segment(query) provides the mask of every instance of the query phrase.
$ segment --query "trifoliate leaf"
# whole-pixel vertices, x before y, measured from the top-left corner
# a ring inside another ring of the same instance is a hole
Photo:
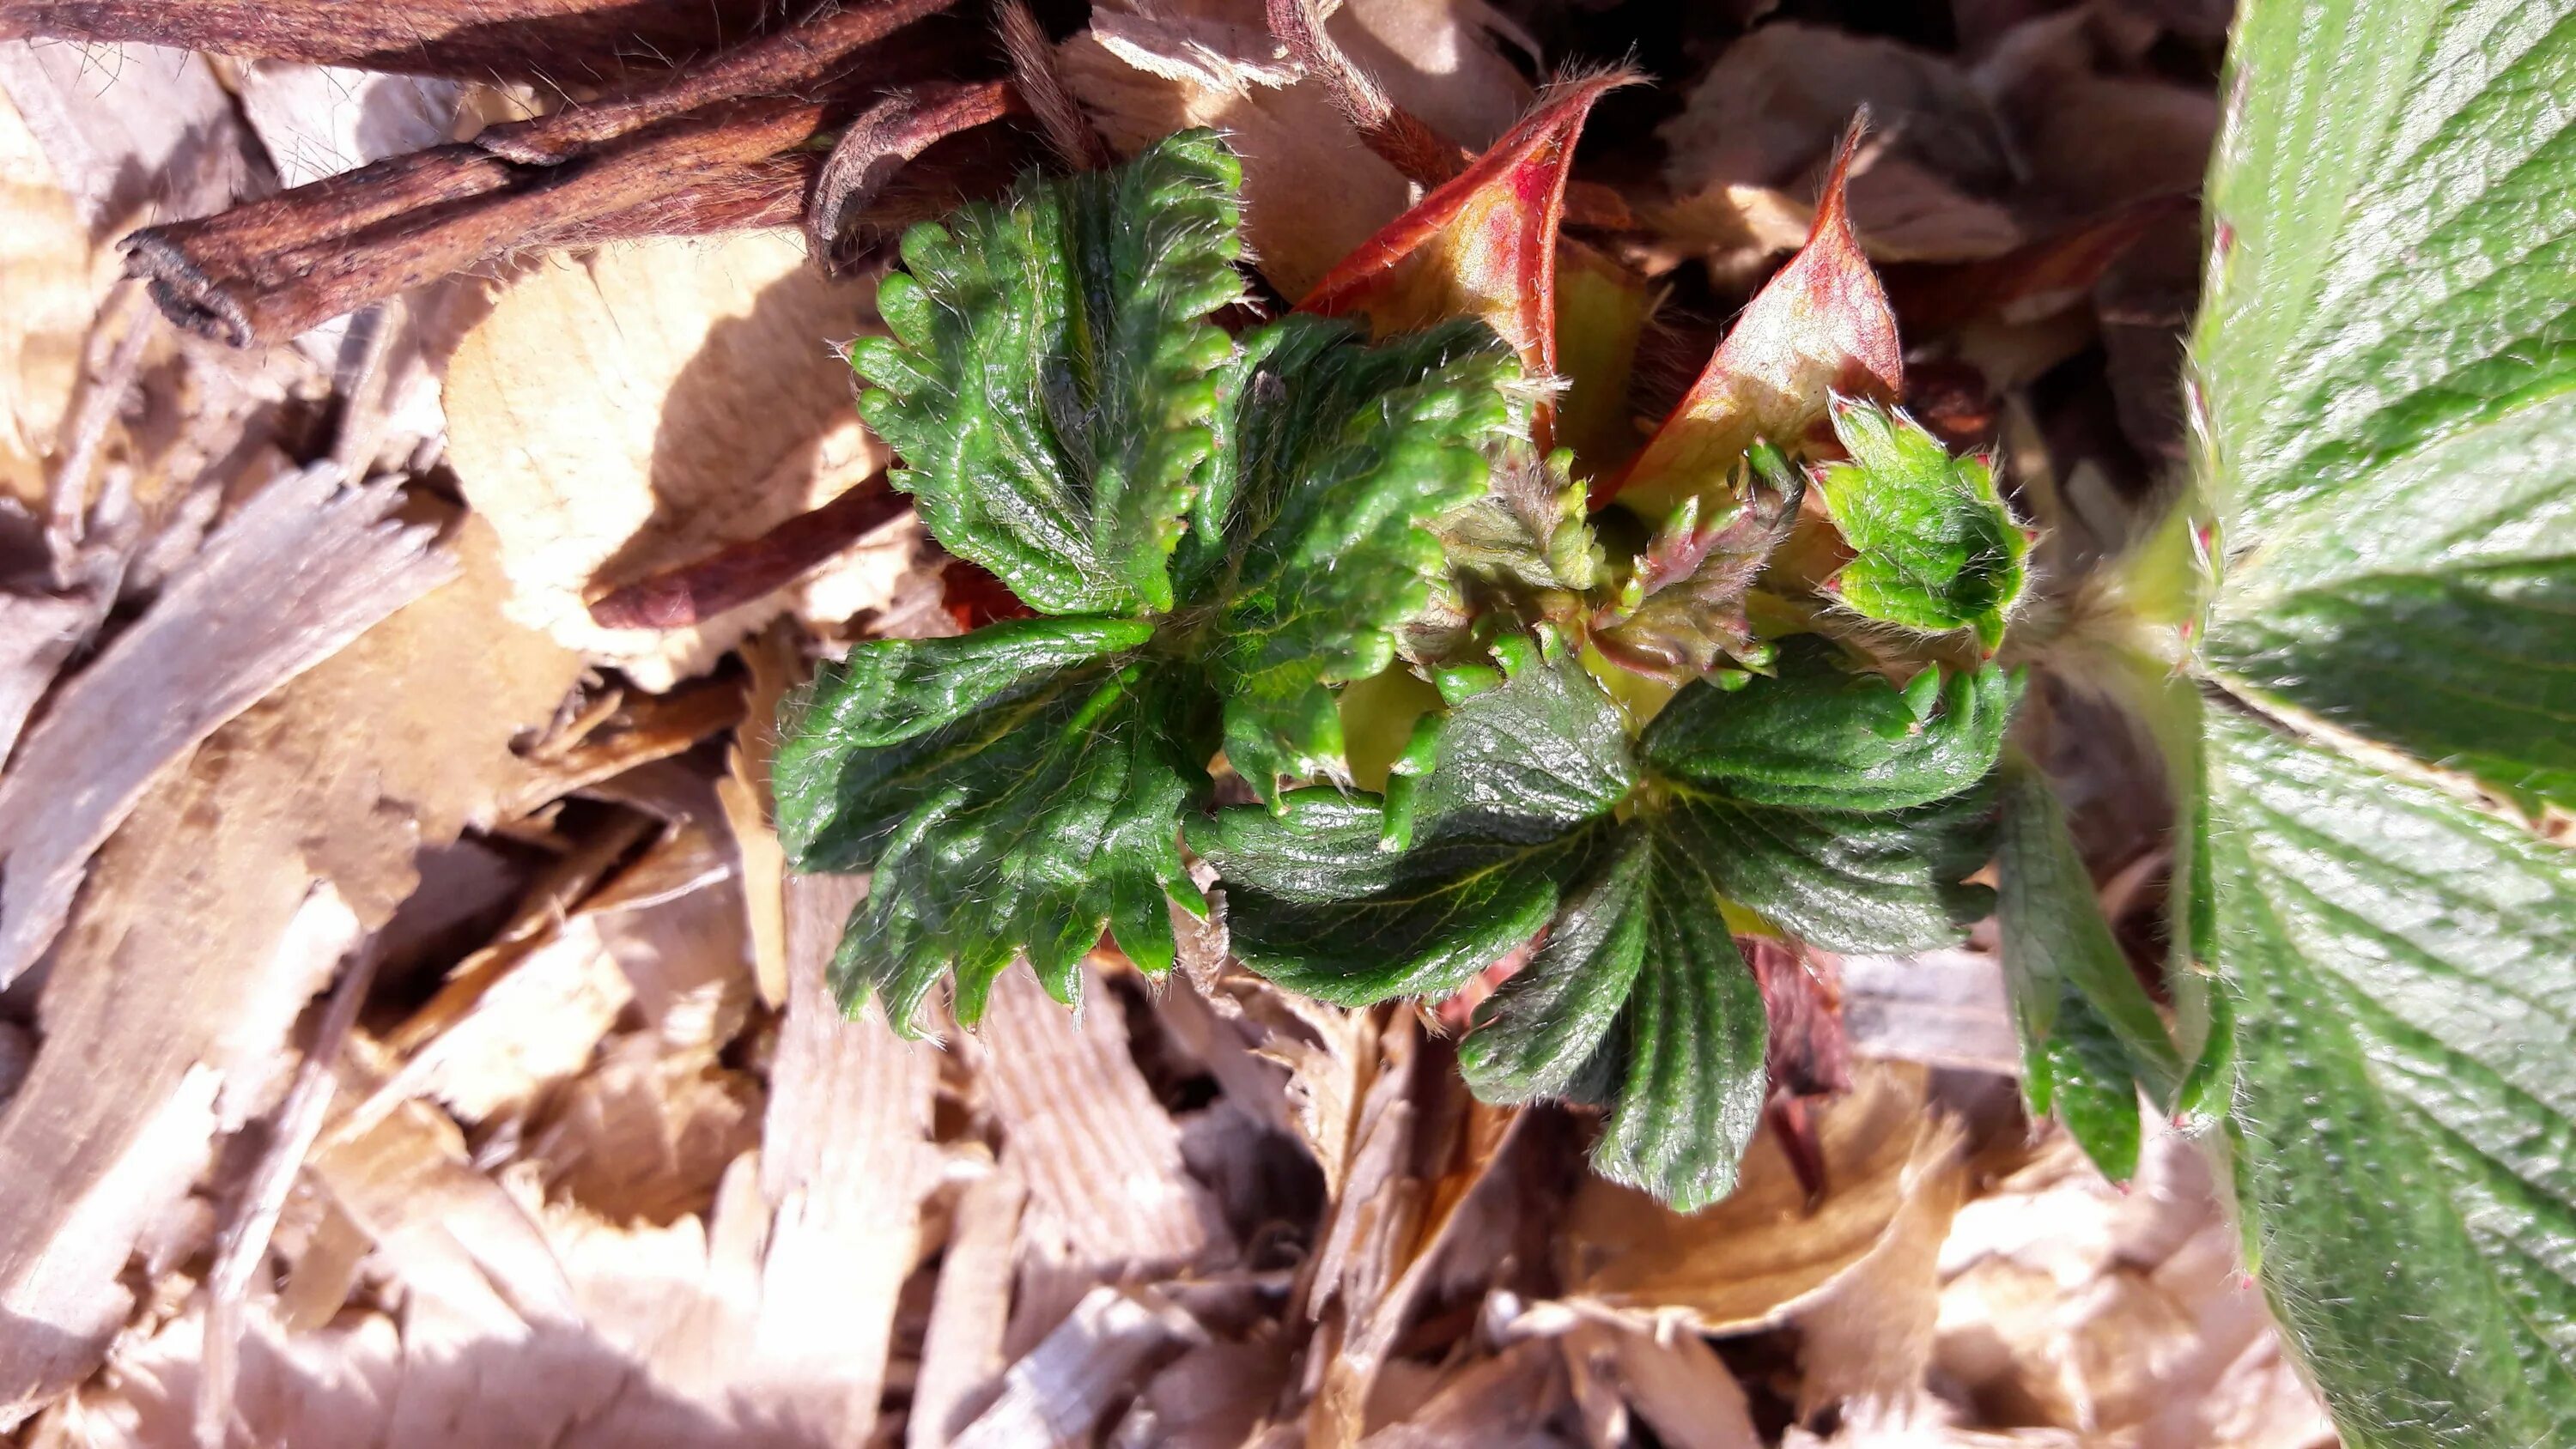
[[[2025,1088],[2034,1111],[2045,1115],[2053,1104],[2097,1166],[2116,1181],[2134,1173],[2141,1138],[2138,1099],[2141,1086],[2160,1102],[2170,1102],[2184,1071],[2168,1030],[2116,941],[2048,781],[2028,760],[2008,755],[1999,776],[1998,897],[2002,959],[2025,1052]]]
[[[924,522],[944,547],[993,571],[1027,604],[1048,613],[1161,611],[1175,603],[1166,563],[1209,462],[1217,370],[1233,352],[1228,337],[1204,318],[1240,298],[1239,164],[1215,133],[1199,129],[1163,139],[1125,167],[1052,181],[1025,179],[1005,202],[970,206],[908,232],[902,244],[904,269],[881,282],[877,307],[893,336],[854,343],[850,360],[872,387],[861,398],[861,413],[900,457],[893,484],[913,495]]]
[[[1833,426],[1851,461],[1826,465],[1816,477],[1831,518],[1856,556],[1832,582],[1843,603],[1865,617],[1926,632],[1972,629],[1989,653],[2001,642],[2007,616],[2022,594],[2029,540],[1999,496],[1990,464],[1975,456],[1953,457],[1939,440],[1906,416],[1847,399],[1837,399],[1832,409]]]
[[[1758,679],[1738,691],[1689,690],[1651,724],[1640,744],[1647,760],[1658,770],[1752,803],[1851,812],[1885,812],[1928,804],[1966,791],[1995,766],[2017,690],[2014,679],[1992,663],[1968,672],[1927,665],[1916,681],[1931,680],[1932,711],[1921,719],[1910,696],[1873,671],[1852,668],[1834,645],[1817,635],[1799,635],[1778,641],[1774,678]]]
[[[1999,750],[2012,690],[1994,665],[1954,678],[1933,721],[1918,727],[1903,695],[1886,681],[1845,674],[1820,644],[1799,643],[1784,651],[1782,673],[1731,692],[1698,682],[1684,688],[1647,729],[1640,750],[1670,796],[1667,828],[1691,841],[1695,857],[1725,894],[1806,940],[1840,951],[1906,951],[1946,944],[1988,909],[1990,892],[1963,882],[1991,857],[1992,793],[1983,785]]]
[[[1328,791],[1291,792],[1276,813],[1249,806],[1224,810],[1190,839],[1225,880],[1232,947],[1247,966],[1292,990],[1353,1006],[1407,994],[1443,994],[1547,925],[1565,884],[1583,870],[1605,836],[1608,813],[1634,782],[1627,739],[1616,710],[1585,674],[1567,664],[1530,661],[1504,683],[1460,704],[1440,736],[1439,762],[1418,787],[1410,849],[1390,849],[1381,806]]]
[[[1209,670],[1225,702],[1224,746],[1232,766],[1267,798],[1284,782],[1341,776],[1345,744],[1330,685],[1366,678],[1393,662],[1396,629],[1427,604],[1444,561],[1428,522],[1481,496],[1486,486],[1485,448],[1500,448],[1527,428],[1526,407],[1516,397],[1517,369],[1493,333],[1476,323],[1453,324],[1367,348],[1348,323],[1293,315],[1251,336],[1231,375],[1213,516],[1232,550],[1210,590],[1221,602],[1210,624]]]

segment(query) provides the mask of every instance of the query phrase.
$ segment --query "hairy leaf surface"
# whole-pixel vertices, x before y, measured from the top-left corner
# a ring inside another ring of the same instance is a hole
[[[1729,693],[1702,682],[1686,687],[1655,720],[1640,743],[1644,758],[1671,792],[1670,829],[1686,840],[1720,890],[1803,938],[1838,951],[1907,951],[1947,944],[1992,904],[1988,889],[1963,883],[1991,857],[1992,797],[1983,784],[1999,750],[2011,692],[1999,668],[1953,676],[1929,722],[1920,720],[1902,694],[1883,680],[1846,675],[1821,643],[1794,642],[1784,652],[1782,674]]]
[[[2123,1181],[2135,1172],[2141,1140],[2139,1091],[2170,1101],[2183,1070],[2164,1022],[2137,978],[2101,910],[2100,901],[2046,779],[2027,759],[2008,756],[1999,777],[1998,909],[2002,959],[2024,1048],[2026,1093],[2035,1113],[2057,1112],[2105,1175]]]
[[[1253,336],[1230,376],[1219,489],[1209,515],[1231,551],[1213,585],[1221,600],[1207,657],[1215,685],[1226,699],[1224,738],[1229,761],[1266,797],[1288,781],[1339,775],[1345,750],[1331,686],[1372,675],[1393,661],[1396,629],[1426,606],[1444,566],[1431,521],[1484,495],[1488,470],[1485,454],[1527,429],[1526,409],[1515,398],[1516,370],[1498,337],[1478,323],[1452,324],[1366,348],[1348,323],[1293,315]]]
[[[1382,807],[1327,791],[1294,792],[1276,815],[1253,806],[1227,809],[1191,840],[1226,880],[1229,926],[1235,950],[1248,966],[1293,989],[1342,1004],[1363,1004],[1405,994],[1444,994],[1548,924],[1562,891],[1603,845],[1608,813],[1634,783],[1627,739],[1614,707],[1579,669],[1531,662],[1503,684],[1461,704],[1441,735],[1441,760],[1421,784],[1410,848],[1390,849]]]
[[[1822,467],[1816,478],[1829,513],[1856,557],[1835,578],[1833,586],[1846,605],[1866,617],[1926,632],[1972,629],[1988,652],[2001,643],[2006,616],[2023,592],[2028,539],[2001,500],[1990,464],[1977,456],[1956,456],[1911,418],[1862,403],[1838,400],[1832,410],[1834,428],[1851,460]]]
[[[1240,164],[1212,131],[1188,131],[1163,140],[1127,166],[1056,181],[1026,180],[1003,202],[968,206],[904,236],[902,270],[881,282],[877,307],[893,336],[855,342],[850,360],[872,387],[861,398],[861,413],[903,460],[892,476],[945,547],[989,569],[1041,612],[1136,612],[1173,606],[1167,559],[1210,460],[1217,372],[1233,348],[1207,315],[1240,299]]]
[[[2237,98],[2208,190],[2216,244],[2191,360],[2203,421],[2199,505],[2216,522],[2222,573],[2197,662],[2205,681],[2233,696],[2205,712],[2206,799],[2189,802],[2208,920],[2190,922],[2233,1008],[2237,1124],[2267,1283],[2354,1447],[2576,1443],[2576,1178],[2576,1058],[2576,855],[2426,779],[2465,777],[2529,809],[2576,794],[2576,214],[2576,6],[2565,0],[2256,0],[2240,12],[2229,81]]]

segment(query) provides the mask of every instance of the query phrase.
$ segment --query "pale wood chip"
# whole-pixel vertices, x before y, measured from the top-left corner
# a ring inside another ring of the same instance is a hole
[[[1036,1348],[1008,1369],[1000,1396],[953,1443],[957,1449],[1065,1449],[1090,1443],[1094,1427],[1156,1361],[1205,1339],[1196,1321],[1149,1288],[1122,1290],[1105,1286],[1093,1289]]]
[[[1178,1128],[1156,1100],[1131,1056],[1122,1012],[1097,975],[1085,967],[1078,1014],[1049,998],[1030,972],[1013,968],[997,979],[978,1035],[985,1087],[1004,1134],[1006,1156],[1030,1186],[1029,1214],[1064,1235],[1080,1271],[1105,1282],[1130,1272],[1154,1273],[1211,1262],[1230,1253],[1233,1246],[1210,1197],[1184,1170]]]
[[[1847,956],[1840,963],[1844,1022],[1854,1050],[1861,1055],[2016,1076],[2022,1071],[2019,1038],[2009,1010],[1999,958],[1992,952],[1961,948],[1932,951],[1909,957]]]
[[[1748,1398],[1736,1378],[1701,1337],[1679,1329],[1649,1333],[1623,1324],[1584,1321],[1575,1323],[1559,1340],[1569,1369],[1573,1391],[1595,1449],[1611,1449],[1633,1442],[1631,1415],[1642,1420],[1668,1449],[1761,1449],[1763,1441],[1751,1417]]]
[[[274,482],[213,537],[144,619],[124,634],[69,687],[23,743],[0,789],[0,985],[18,976],[52,940],[90,856],[127,813],[152,777],[250,704],[339,649],[372,625],[455,574],[455,562],[430,548],[432,530],[388,521],[403,496],[394,486],[344,487],[330,469],[312,469]]]
[[[135,226],[203,216],[274,184],[252,160],[252,142],[206,59],[190,52],[140,44],[81,44],[13,40],[0,42],[0,83],[49,159],[57,181],[73,198],[84,226],[98,240]]]
[[[1445,1449],[1468,1444],[1495,1449],[1555,1449],[1575,1442],[1554,1426],[1570,1402],[1562,1359],[1552,1344],[1533,1340],[1453,1374],[1428,1402],[1403,1422],[1378,1429],[1359,1441],[1364,1449]]]
[[[565,654],[495,624],[497,578],[468,528],[458,539],[467,579],[424,596],[220,729],[160,779],[102,851],[54,954],[39,1004],[45,1036],[32,1074],[0,1118],[0,1161],[23,1209],[0,1219],[0,1307],[47,1328],[0,1336],[0,1405],[26,1406],[82,1372],[124,1310],[117,1274],[144,1223],[179,1199],[216,1130],[263,1111],[293,1059],[281,1050],[289,1025],[351,941],[384,922],[415,881],[413,854],[485,815],[515,764],[508,745],[521,726],[550,712],[578,666]],[[209,622],[238,617],[240,597],[200,601]],[[163,696],[137,679],[129,684],[157,717]],[[44,728],[67,718],[67,699]]]
[[[824,973],[861,883],[848,878],[804,876],[786,882],[789,1001],[772,1070],[761,1187],[776,1215],[760,1281],[765,1304],[757,1332],[759,1349],[778,1386],[772,1412],[818,1442],[855,1443],[865,1440],[875,1423],[899,1292],[916,1259],[921,1200],[937,1181],[940,1159],[929,1141],[936,1049],[897,1038],[876,1011],[845,1020],[830,994]]]
[[[1575,1191],[1561,1239],[1559,1266],[1568,1297],[1651,1325],[1660,1317],[1675,1317],[1708,1332],[1748,1331],[1784,1321],[1864,1260],[1885,1240],[1911,1195],[1946,1172],[1955,1154],[1956,1136],[1926,1112],[1926,1074],[1919,1066],[1856,1063],[1854,1091],[1815,1114],[1816,1138],[1826,1166],[1827,1194],[1813,1209],[1771,1126],[1758,1133],[1746,1157],[1736,1193],[1696,1215],[1678,1215],[1646,1195],[1591,1176]]]
[[[988,1407],[1000,1390],[1018,1228],[1028,1189],[1016,1172],[1006,1162],[970,1183],[960,1195],[943,1258],[924,1340],[904,1439],[905,1449],[940,1449]]]
[[[887,599],[911,560],[911,524],[899,521],[844,550],[809,579],[706,621],[674,630],[608,629],[592,621],[587,602],[610,589],[756,537],[858,485],[883,468],[889,454],[856,420],[849,369],[829,349],[872,326],[872,286],[822,278],[791,234],[753,231],[716,239],[654,239],[549,262],[512,277],[448,362],[449,458],[469,501],[499,529],[513,587],[512,616],[657,691],[712,666],[727,648],[793,605],[812,618],[842,619]]]

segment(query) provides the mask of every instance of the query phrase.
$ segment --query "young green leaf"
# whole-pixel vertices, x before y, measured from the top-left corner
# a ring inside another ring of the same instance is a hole
[[[1851,668],[1835,645],[1818,636],[1800,635],[1779,641],[1774,676],[1737,691],[1691,690],[1655,720],[1641,742],[1648,761],[1663,772],[1761,804],[1853,812],[1886,812],[1924,805],[1962,793],[1994,767],[2018,690],[2017,681],[1992,663],[1969,672],[1926,666],[1908,690],[1928,679],[1935,704],[1924,719],[1910,698],[1879,673]]]
[[[1220,811],[1191,841],[1226,881],[1229,928],[1235,951],[1248,966],[1292,989],[1342,1004],[1364,1004],[1403,994],[1444,994],[1548,924],[1562,890],[1602,845],[1608,813],[1635,780],[1625,732],[1615,708],[1579,668],[1533,661],[1522,664],[1507,682],[1460,704],[1441,733],[1439,762],[1419,786],[1410,849],[1388,849],[1382,808],[1325,791],[1292,792],[1277,813],[1246,806]]]
[[[1794,527],[1805,488],[1801,476],[1768,444],[1755,445],[1732,493],[1711,506],[1700,492],[1687,495],[1644,552],[1620,600],[1596,613],[1590,638],[1603,655],[1626,668],[1680,683],[1708,674],[1724,658],[1757,668],[1769,664],[1769,650],[1755,636],[1746,605],[1757,576]],[[1702,506],[1718,507],[1718,516],[1702,523]]]
[[[892,335],[853,344],[851,363],[872,386],[861,398],[862,415],[902,458],[893,485],[912,494],[924,522],[949,550],[992,570],[1027,604],[1049,613],[1163,611],[1175,603],[1166,563],[1210,459],[1217,372],[1233,347],[1207,315],[1242,298],[1238,161],[1212,131],[1197,130],[1165,138],[1127,166],[1055,181],[1024,180],[1004,202],[963,207],[940,223],[915,226],[902,241],[904,269],[881,282],[877,306]]]
[[[2576,212],[2576,164],[2563,97],[2576,92],[2576,7],[2567,0],[2257,0],[2241,9],[2229,67],[2230,119],[2207,190],[2215,245],[2192,349],[2192,398],[2205,442],[2194,506],[2217,519],[2224,569],[2197,663],[2203,687],[2235,696],[2205,711],[2205,792],[2182,803],[2198,844],[2185,931],[2233,994],[2235,1121],[2249,1219],[2274,1302],[2354,1449],[2576,1442],[2575,1315],[2576,1147],[2576,856],[2455,794],[2464,776],[2529,805],[2576,799],[2576,629],[2576,339],[2566,219]],[[2245,718],[2250,706],[2306,739]]]
[[[1649,827],[1632,830],[1594,877],[1569,896],[1540,952],[1479,1008],[1475,1028],[1460,1046],[1461,1065],[1472,1088],[1488,1100],[1510,1103],[1551,1096],[1605,1102],[1611,1109],[1592,1162],[1606,1177],[1654,1192],[1679,1211],[1694,1211],[1730,1193],[1767,1093],[1765,1014],[1760,989],[1726,929],[1718,893],[1683,840]]]
[[[1834,428],[1851,460],[1823,466],[1816,478],[1828,512],[1856,556],[1831,583],[1845,605],[1867,618],[1931,632],[1971,628],[1989,653],[2001,643],[2006,618],[2023,591],[2029,538],[2003,505],[1989,463],[1973,455],[1954,457],[1936,437],[1902,414],[1839,398],[1831,409]]]
[[[1507,348],[1473,322],[1368,347],[1351,324],[1296,317],[1234,342],[1203,317],[1236,296],[1232,158],[1210,134],[1187,133],[1117,171],[1022,186],[1007,205],[969,209],[906,240],[911,276],[888,277],[879,296],[900,341],[862,347],[855,361],[884,386],[865,405],[903,457],[905,481],[942,544],[991,566],[1046,618],[996,625],[956,641],[866,641],[788,707],[777,774],[780,835],[798,869],[875,872],[870,895],[852,920],[833,974],[846,1003],[874,990],[898,1029],[911,1030],[922,997],[953,969],[957,1018],[974,1022],[995,974],[1024,957],[1061,998],[1104,929],[1142,969],[1161,970],[1175,955],[1167,901],[1204,909],[1179,852],[1181,822],[1213,793],[1207,765],[1222,747],[1265,796],[1294,779],[1348,776],[1332,687],[1384,669],[1396,628],[1428,598],[1441,558],[1427,522],[1482,494],[1488,446],[1521,436],[1528,413]]]
[[[1643,734],[1640,753],[1671,794],[1669,829],[1686,837],[1720,890],[1804,939],[1842,951],[1914,951],[1950,942],[1991,903],[1985,887],[1963,884],[1991,855],[1991,792],[1981,786],[1995,762],[2014,691],[1994,665],[1953,677],[1931,722],[1919,724],[1903,693],[1876,676],[1854,676],[1838,667],[1829,646],[1810,640],[1785,643],[1780,675],[1731,692],[1698,682],[1682,690]]]
[[[1345,752],[1331,686],[1367,677],[1392,663],[1397,629],[1427,605],[1444,561],[1430,521],[1484,495],[1487,449],[1499,449],[1528,428],[1516,370],[1495,335],[1476,322],[1450,324],[1369,349],[1349,323],[1293,315],[1254,335],[1227,379],[1228,411],[1209,516],[1230,552],[1213,584],[1223,597],[1205,657],[1225,704],[1224,747],[1233,767],[1267,798],[1284,782],[1339,776]]]
[[[2141,1085],[2160,1102],[2171,1102],[2184,1071],[2166,1026],[2113,936],[2054,794],[2038,768],[2017,754],[2006,757],[1999,778],[1998,910],[2002,958],[2023,1043],[2026,1091],[2034,1112],[2045,1114],[2054,1103],[2080,1143],[2106,1175],[2122,1181],[2134,1172],[2140,1141],[2138,1096]]]

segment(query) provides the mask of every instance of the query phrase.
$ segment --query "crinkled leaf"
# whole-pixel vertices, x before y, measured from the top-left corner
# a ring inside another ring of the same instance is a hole
[[[1635,983],[1649,940],[1647,877],[1653,865],[1652,840],[1643,832],[1631,832],[1564,901],[1545,941],[1529,962],[1477,1008],[1474,1029],[1459,1047],[1460,1069],[1472,1089],[1484,1100],[1505,1104],[1573,1095],[1587,1080],[1587,1067],[1605,1049]]]
[[[1178,849],[1180,814],[1207,793],[1207,725],[1162,682],[1165,675],[1121,652],[1021,674],[1005,689],[991,690],[998,634],[1030,655],[1067,630],[1115,639],[1120,621],[1038,620],[993,626],[963,639],[864,646],[847,672],[826,677],[812,711],[832,721],[857,717],[893,677],[913,699],[935,694],[982,707],[922,719],[912,734],[896,715],[876,736],[886,742],[800,754],[795,771],[781,769],[781,825],[798,865],[874,866],[870,895],[858,907],[832,968],[834,989],[849,1003],[874,990],[898,1029],[911,1031],[919,1002],[944,973],[955,972],[957,1019],[974,1022],[993,978],[1024,954],[1052,993],[1070,1000],[1079,961],[1105,930],[1145,970],[1168,968],[1174,951],[1166,897],[1199,901]],[[789,801],[831,801],[819,811]]]
[[[1396,629],[1426,606],[1444,561],[1428,522],[1481,496],[1486,486],[1485,448],[1500,446],[1526,428],[1526,413],[1515,399],[1516,368],[1493,334],[1478,323],[1453,324],[1372,347],[1360,345],[1348,323],[1292,316],[1250,337],[1229,382],[1218,518],[1231,551],[1215,584],[1207,666],[1225,703],[1224,744],[1231,764],[1267,798],[1284,782],[1343,776],[1345,747],[1331,686],[1372,675],[1393,661]]]
[[[2356,1445],[2557,1445],[2576,1432],[2576,1076],[2576,858],[2442,794],[2213,710],[2209,724],[2216,967],[2239,998],[2237,1111],[2264,1266],[2277,1306]]]
[[[1213,131],[1172,135],[1124,167],[1053,181],[1028,178],[1002,203],[969,206],[905,235],[902,270],[881,282],[877,306],[892,335],[853,343],[851,363],[872,386],[861,398],[861,413],[901,457],[894,485],[912,494],[923,520],[944,547],[989,569],[1039,611],[1128,613],[1169,608],[1175,600],[1166,562],[1209,460],[1216,371],[1232,353],[1230,339],[1204,318],[1241,298],[1238,162]]]
[[[1615,1104],[1593,1157],[1594,1167],[1612,1179],[1655,1192],[1679,1211],[1695,1211],[1731,1193],[1767,1093],[1765,1013],[1761,993],[1725,925],[1714,886],[1687,832],[1657,832],[1647,885],[1649,945],[1612,1044],[1624,1057]]]
[[[1963,882],[1992,856],[1992,793],[1987,784],[2012,696],[2008,681],[1992,666],[1952,678],[1929,722],[1920,721],[1901,691],[1842,672],[1820,644],[1801,644],[1785,652],[1782,674],[1729,692],[1700,681],[1684,688],[1646,730],[1640,751],[1670,797],[1665,828],[1691,841],[1694,856],[1726,895],[1805,939],[1838,951],[1906,951],[1946,944],[1989,908],[1991,893]]]
[[[1116,657],[1141,647],[1152,635],[1151,625],[1129,619],[1068,618],[1014,621],[958,638],[863,642],[785,705],[781,713],[782,741],[772,767],[779,831],[791,865],[804,872],[855,872],[871,869],[899,824],[962,774],[1009,770],[1019,763],[1008,752],[1029,747],[1036,737],[1021,733],[1022,723],[1059,709],[1107,674]]]
[[[1640,746],[1656,770],[1758,804],[1853,812],[1887,811],[1928,804],[1969,790],[1994,767],[2017,690],[2012,679],[1992,662],[1970,672],[1926,666],[1937,692],[1929,712],[1919,712],[1907,694],[1878,673],[1852,668],[1834,645],[1819,636],[1799,635],[1778,642],[1776,675],[1731,692],[1702,686],[1686,691],[1648,727]]]
[[[1687,496],[1725,492],[1752,444],[1766,439],[1797,457],[1806,456],[1832,393],[1892,403],[1903,392],[1903,362],[1894,317],[1878,278],[1860,249],[1847,213],[1846,188],[1857,132],[1844,139],[1821,196],[1807,243],[1746,307],[1685,396],[1627,468],[1595,491],[1596,502],[1618,496],[1649,518],[1665,516]]]
[[[1460,1046],[1461,1065],[1473,1090],[1488,1100],[1508,1103],[1553,1096],[1599,1101],[1611,1107],[1592,1161],[1605,1176],[1655,1193],[1681,1211],[1692,1211],[1730,1192],[1766,1095],[1765,1018],[1760,990],[1728,933],[1717,892],[1678,842],[1650,828],[1637,828],[1565,901],[1541,950],[1479,1009],[1475,1029]]]
[[[1824,466],[1816,477],[1829,514],[1856,556],[1832,582],[1843,603],[1865,617],[1927,632],[1972,629],[1989,652],[2001,643],[2007,615],[2022,595],[2029,538],[2001,500],[1989,462],[1975,456],[1954,457],[1938,439],[1903,414],[1840,398],[1832,408],[1834,428],[1851,460]]]
[[[2207,794],[2183,803],[2199,844],[2188,932],[2233,991],[2240,1174],[2275,1304],[2353,1447],[2576,1443],[2576,1178],[2576,1057],[2576,864],[2566,849],[2416,782],[2423,761],[2532,804],[2576,799],[2576,317],[2570,304],[2576,160],[2565,97],[2576,92],[2576,7],[2567,0],[2263,0],[2242,9],[2230,62],[2231,114],[2208,188],[2214,246],[2192,355],[2201,505],[2216,516],[2224,575],[2203,634],[2202,679],[2317,735],[2302,743],[2215,705],[2206,713]],[[2354,734],[2377,748],[2339,753]]]
[[[1590,638],[1605,656],[1627,668],[1679,683],[1706,674],[1725,658],[1756,668],[1769,664],[1769,649],[1757,639],[1746,608],[1755,578],[1795,526],[1804,482],[1770,446],[1757,444],[1732,493],[1711,504],[1700,493],[1687,496],[1648,546],[1620,600],[1597,616]],[[1719,508],[1719,515],[1702,523],[1703,507]]]
[[[1410,848],[1392,848],[1382,807],[1327,791],[1290,792],[1276,814],[1251,806],[1226,809],[1190,838],[1225,880],[1232,947],[1247,966],[1295,991],[1354,1006],[1399,995],[1444,993],[1541,929],[1555,912],[1560,892],[1604,843],[1608,813],[1634,782],[1626,735],[1614,707],[1578,668],[1533,662],[1516,670],[1510,680],[1459,705],[1440,736],[1438,764],[1420,784]]]
[[[2115,939],[2048,781],[2025,758],[2008,757],[1999,776],[1998,903],[2002,959],[2025,1052],[2025,1088],[2035,1113],[2055,1108],[2104,1174],[2122,1181],[2134,1172],[2141,1139],[2138,1098],[2142,1086],[2159,1101],[2170,1101],[2184,1071],[2167,1028]]]
[[[1926,806],[1886,813],[1852,813],[1764,805],[1686,788],[1676,789],[1666,828],[1685,841],[1724,896],[1758,912],[1798,938],[1846,953],[1904,953],[1955,944],[1966,928],[1992,910],[1992,892],[1964,881],[1992,859],[1991,792],[1980,789]]]

